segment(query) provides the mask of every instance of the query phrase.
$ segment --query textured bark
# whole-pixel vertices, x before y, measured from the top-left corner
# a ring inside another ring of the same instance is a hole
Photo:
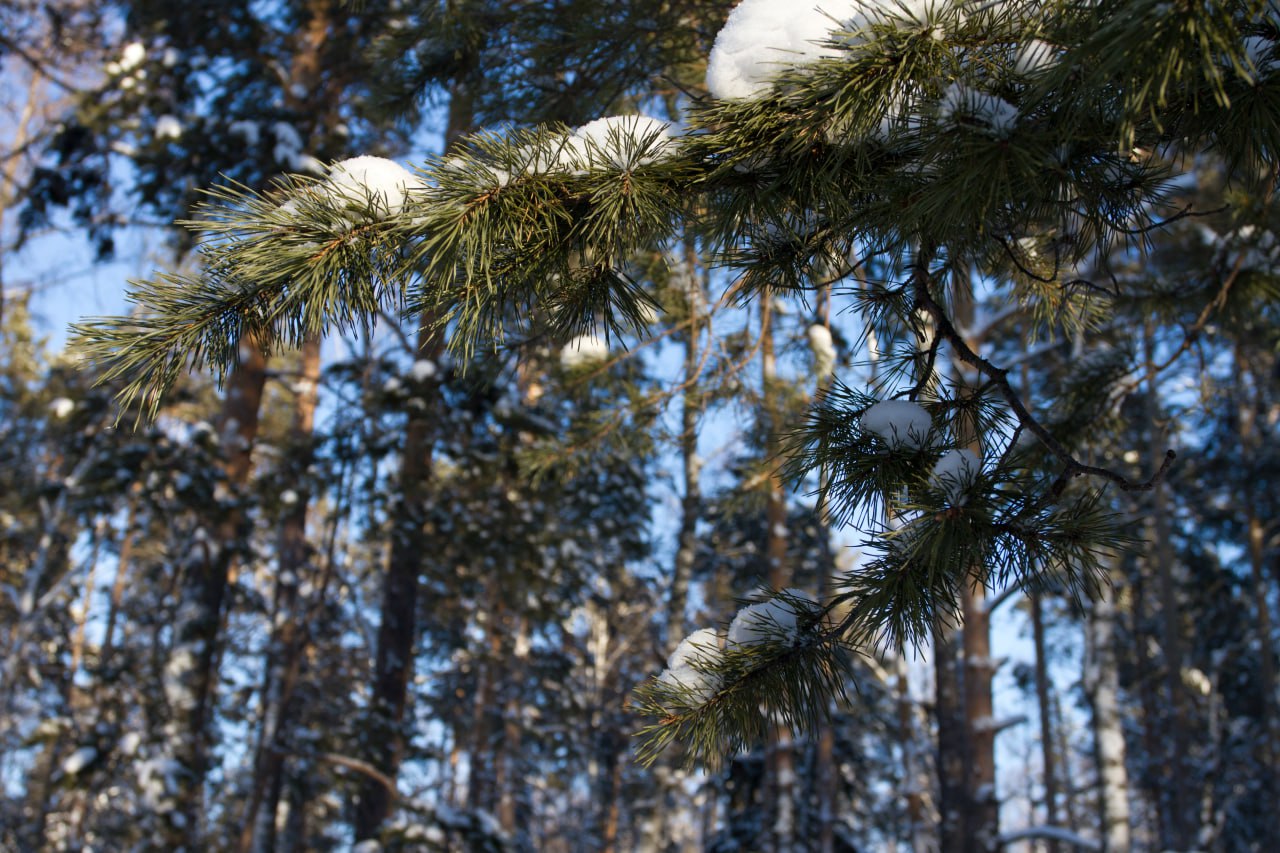
[[[968,751],[966,795],[966,850],[984,853],[998,849],[998,803],[995,786],[995,768],[992,682],[995,666],[991,657],[989,616],[985,608],[985,588],[974,582],[964,595],[964,698]]]
[[[697,526],[702,510],[700,482],[702,464],[698,452],[699,418],[702,406],[698,384],[695,380],[699,370],[700,323],[702,308],[702,285],[698,277],[695,249],[687,244],[683,261],[687,283],[688,328],[685,334],[684,379],[686,386],[682,395],[681,430],[680,442],[684,487],[681,505],[681,519],[668,610],[667,629],[673,641],[684,635],[685,617],[689,586],[697,547]]]

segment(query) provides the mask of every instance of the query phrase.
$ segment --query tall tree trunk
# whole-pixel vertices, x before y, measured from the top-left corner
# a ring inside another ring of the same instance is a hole
[[[1151,540],[1148,558],[1158,584],[1169,728],[1166,744],[1164,768],[1168,806],[1161,841],[1165,848],[1175,849],[1196,837],[1197,807],[1189,758],[1190,747],[1188,699],[1183,681],[1185,645],[1172,540],[1171,510],[1166,483],[1160,482],[1152,491],[1149,525]],[[1166,434],[1161,425],[1154,347],[1154,327],[1149,321],[1144,334],[1144,350],[1147,372],[1147,427],[1156,464],[1161,462],[1166,444]]]
[[[768,584],[777,591],[790,585],[793,572],[787,558],[788,535],[786,498],[781,469],[781,445],[782,433],[781,390],[777,373],[771,295],[767,294],[762,313],[761,344],[762,388],[765,429],[765,457],[769,470],[767,479],[766,532],[765,554],[768,562]],[[796,826],[795,806],[797,797],[794,747],[791,732],[784,726],[775,726],[768,749],[768,779],[773,791],[774,820],[771,829],[774,850],[787,851],[793,849]]]
[[[997,850],[999,807],[996,789],[994,740],[996,732],[993,710],[992,686],[995,664],[991,656],[990,625],[985,582],[971,579],[965,586],[962,596],[964,665],[963,688],[966,734],[965,849],[977,853]],[[977,424],[962,419],[957,425],[957,444],[972,451],[980,460],[983,456],[983,448]],[[962,286],[954,296],[956,319],[961,328],[973,328],[973,299]],[[956,373],[957,395],[974,395],[980,377],[956,359],[953,365]],[[975,352],[979,351],[982,341],[971,337],[965,343]],[[973,575],[985,578],[985,567],[975,565]]]
[[[268,646],[262,695],[263,709],[255,762],[254,779],[239,838],[240,851],[258,850],[275,850],[276,814],[281,796],[288,729],[293,723],[293,698],[310,630],[299,607],[299,588],[301,577],[308,572],[313,552],[306,535],[309,494],[294,490],[294,501],[285,507],[280,528],[278,566],[272,616],[272,636]],[[312,337],[303,343],[290,434],[289,482],[302,482],[313,458],[312,443],[321,367],[321,339]]]
[[[427,484],[432,472],[431,422],[434,406],[410,409],[401,455],[399,478],[400,498],[391,511],[391,547],[384,582],[370,699],[368,733],[371,765],[393,780],[398,774],[406,740],[402,728],[408,704],[408,688],[413,670],[415,641],[417,636],[417,579],[425,549],[425,525]],[[390,810],[390,791],[374,779],[362,778],[357,795],[353,830],[358,841],[376,837]],[[474,120],[473,105],[464,82],[452,86],[445,138],[446,151],[471,128]],[[416,358],[437,359],[445,343],[431,316],[422,315],[416,345]]]
[[[1103,848],[1110,853],[1120,853],[1131,848],[1129,820],[1128,777],[1125,760],[1125,744],[1122,712],[1119,700],[1119,668],[1115,645],[1116,593],[1114,582],[1117,573],[1112,571],[1112,583],[1103,584],[1100,596],[1093,603],[1085,624],[1086,636],[1086,664],[1083,682],[1093,713],[1092,723],[1099,789],[1098,802]]]
[[[685,611],[697,544],[697,525],[701,515],[701,495],[700,482],[702,462],[698,454],[699,419],[702,403],[697,377],[700,367],[699,350],[703,296],[703,286],[698,272],[696,254],[692,244],[686,244],[683,258],[688,327],[685,333],[684,374],[685,387],[682,396],[680,445],[684,483],[684,492],[681,503],[681,520],[668,609],[667,630],[672,644],[684,635]]]
[[[213,710],[220,628],[231,568],[246,537],[247,520],[239,508],[232,508],[218,524],[215,535],[192,544],[196,555],[187,564],[179,592],[179,606],[165,686],[173,719],[168,751],[181,770],[176,776],[175,807],[164,813],[166,843],[174,850],[190,849],[202,835],[199,824],[203,813],[203,786],[209,764],[209,744]],[[219,425],[224,454],[224,473],[233,494],[243,490],[251,471],[251,448],[258,432],[259,416],[266,376],[266,360],[256,341],[244,340],[240,342],[240,362],[229,378]]]
[[[939,779],[939,848],[942,853],[961,853],[965,849],[966,779],[966,747],[967,735],[962,704],[962,685],[960,659],[960,627],[946,624],[936,624],[933,631],[933,660],[935,672],[935,711],[937,734],[937,752],[936,767]]]
[[[1058,826],[1056,763],[1055,759],[1056,745],[1053,735],[1053,720],[1047,664],[1041,595],[1033,591],[1029,596],[1032,621],[1035,662],[1036,692],[1039,713],[1043,779],[1045,803],[1045,823],[1050,826]],[[1059,846],[1056,840],[1050,838],[1046,843],[1046,853],[1058,853]]]

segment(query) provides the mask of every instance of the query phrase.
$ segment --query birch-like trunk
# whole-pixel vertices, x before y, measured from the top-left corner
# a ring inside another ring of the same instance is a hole
[[[1095,758],[1098,771],[1098,802],[1103,848],[1110,853],[1117,853],[1131,849],[1129,814],[1129,786],[1122,712],[1119,695],[1118,661],[1115,648],[1116,592],[1113,582],[1102,585],[1101,594],[1093,603],[1085,624],[1086,661],[1083,684],[1093,712],[1092,722]]]

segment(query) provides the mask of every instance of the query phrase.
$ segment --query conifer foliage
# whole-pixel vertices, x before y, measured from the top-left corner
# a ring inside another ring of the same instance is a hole
[[[783,590],[738,612],[726,640],[701,632],[674,654],[665,673],[640,689],[635,705],[651,717],[642,757],[678,739],[688,759],[715,762],[777,724],[813,727],[844,688],[850,651],[918,644],[937,623],[953,619],[964,590],[1012,583],[1034,589],[1051,575],[1077,600],[1094,596],[1112,551],[1130,541],[1107,496],[1152,490],[1170,471],[1172,451],[1141,472],[1095,463],[1085,450],[1099,436],[1065,428],[1053,417],[1055,401],[1015,385],[1008,364],[977,344],[974,292],[1022,313],[1029,335],[1069,332],[1088,345],[1100,318],[1128,295],[1114,259],[1135,256],[1165,227],[1203,212],[1171,201],[1183,155],[1213,156],[1269,194],[1280,135],[1280,80],[1272,71],[1280,30],[1268,6],[1258,2],[836,3],[781,30],[774,18],[790,4],[747,0],[733,12],[711,56],[711,93],[679,127],[642,116],[602,118],[574,129],[563,125],[479,133],[413,171],[367,157],[330,166],[326,177],[295,175],[262,190],[234,184],[212,189],[191,226],[200,239],[201,269],[134,283],[135,314],[86,321],[77,327],[84,351],[121,390],[120,403],[150,417],[185,369],[206,367],[225,379],[240,359],[237,341],[253,340],[275,353],[319,335],[359,328],[385,310],[432,318],[457,353],[470,358],[515,339],[644,333],[650,303],[634,262],[687,233],[712,248],[736,300],[747,306],[831,286],[853,298],[883,350],[877,381],[865,388],[833,382],[804,419],[790,425],[789,470],[796,483],[821,473],[819,499],[831,516],[861,529],[871,559],[842,578],[824,602]]]

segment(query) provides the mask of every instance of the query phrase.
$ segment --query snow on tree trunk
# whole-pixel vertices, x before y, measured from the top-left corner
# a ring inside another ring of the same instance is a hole
[[[306,536],[308,502],[305,493],[285,507],[280,530],[278,562],[272,624],[272,636],[267,649],[261,727],[256,750],[254,780],[240,838],[241,853],[256,849],[266,851],[275,850],[276,816],[281,797],[287,753],[287,730],[293,723],[293,698],[305,649],[306,616],[299,611],[299,586],[304,575],[309,573],[312,550]],[[289,482],[301,482],[312,459],[311,445],[321,368],[320,338],[312,338],[303,344],[301,355],[301,374],[295,389],[294,413],[290,439]]]
[[[194,553],[188,557],[183,574],[173,632],[174,641],[165,672],[165,691],[172,719],[166,728],[168,755],[176,772],[164,775],[174,786],[158,801],[162,804],[166,841],[174,850],[188,849],[200,835],[199,822],[204,814],[203,787],[208,770],[220,628],[230,571],[245,535],[243,514],[233,508],[218,522],[216,540],[191,543]],[[242,491],[250,475],[252,446],[257,435],[261,405],[266,376],[266,359],[254,340],[240,342],[240,363],[229,379],[218,427],[224,451],[224,469],[230,489]]]

